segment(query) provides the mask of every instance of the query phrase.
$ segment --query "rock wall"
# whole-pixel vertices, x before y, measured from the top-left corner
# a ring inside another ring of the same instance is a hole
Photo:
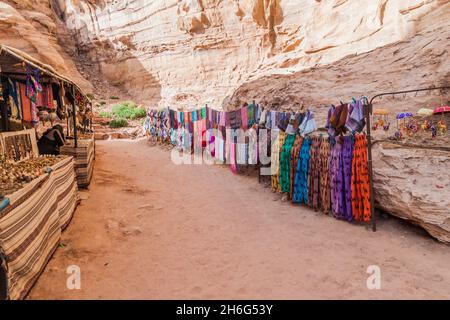
[[[375,144],[374,149],[374,187],[377,206],[394,215],[419,225],[429,232],[432,236],[446,243],[450,243],[450,188],[450,151],[428,148],[410,148],[384,142]]]
[[[15,1],[0,1],[0,43],[17,48],[46,63],[52,66],[60,73],[65,75],[78,84],[88,93],[94,91],[90,82],[80,75],[72,58],[76,55],[76,46],[74,41],[68,34],[64,24],[56,17],[52,8],[50,0],[17,0]]]
[[[229,0],[176,0],[156,1],[134,0],[121,1],[107,0],[54,0],[54,5],[67,26],[76,36],[80,51],[89,59],[97,62],[105,77],[114,83],[123,86],[135,96],[152,104],[189,108],[206,103],[217,108],[229,108],[228,99],[238,87],[251,81],[260,82],[261,77],[277,75],[293,75],[299,78],[305,76],[298,72],[309,68],[329,65],[349,55],[357,55],[411,38],[427,29],[432,31],[449,25],[450,3],[445,0]],[[387,63],[396,61],[396,56],[387,59]],[[434,82],[434,76],[430,75],[428,82]],[[319,92],[326,92],[330,88],[324,87]],[[371,64],[369,68],[376,69],[376,65]],[[427,18],[428,24],[420,23]],[[413,63],[419,63],[413,56]]]

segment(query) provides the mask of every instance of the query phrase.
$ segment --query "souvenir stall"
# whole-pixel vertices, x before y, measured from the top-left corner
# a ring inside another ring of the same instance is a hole
[[[61,154],[73,156],[75,160],[75,168],[77,176],[78,188],[87,188],[90,184],[94,168],[95,152],[95,143],[94,134],[92,128],[92,106],[89,100],[79,92],[75,95],[77,108],[76,117],[70,122],[76,121],[77,126],[69,126],[69,128],[73,128],[75,139],[69,139],[67,144],[61,147],[60,150]]]
[[[75,90],[73,82],[58,74],[51,67],[41,63],[21,51],[5,46],[0,46],[0,113],[1,117],[0,140],[0,299],[20,299],[25,297],[57,247],[62,231],[69,223],[78,202],[76,176],[73,157],[65,155],[39,155],[36,139],[36,129],[42,121],[53,121],[67,112],[67,105],[60,102],[67,97],[57,94],[70,87]],[[77,137],[75,129],[75,142]]]
[[[372,125],[372,130],[377,131],[375,130],[380,130],[389,131],[390,125],[390,121],[389,117],[390,113],[388,109],[383,108],[381,109],[374,109],[372,115],[371,119]]]
[[[60,149],[61,154],[62,154],[74,157],[75,161],[75,168],[77,177],[78,187],[81,188],[86,188],[89,186],[92,176],[94,167],[95,151],[95,140],[93,135],[85,135],[82,139],[78,139],[77,143],[77,147],[75,147],[75,140],[70,141],[67,145],[62,146]]]
[[[450,106],[444,106],[442,99],[442,92],[448,91],[450,88],[449,86],[442,86],[440,87],[435,87],[420,89],[382,93],[374,96],[370,101],[370,106],[376,99],[380,99],[384,96],[391,96],[394,98],[400,94],[404,99],[407,94],[414,93],[416,97],[419,92],[441,91],[440,105],[433,109],[424,107],[414,112],[409,110],[405,110],[396,114],[396,130],[394,135],[390,138],[391,142],[404,143],[408,140],[408,142],[413,142],[415,138],[421,138],[422,141],[426,141],[429,138],[435,138],[446,135],[450,122]],[[380,115],[379,110],[385,110],[382,112],[390,112],[386,109],[373,109],[371,112],[372,116],[371,117],[373,125],[372,129],[377,129],[377,121],[374,122],[375,117]]]
[[[217,163],[229,165],[232,172],[237,173],[244,167],[251,165],[258,166],[265,175],[270,174],[272,190],[286,195],[295,204],[303,204],[336,218],[350,222],[372,223],[374,231],[376,227],[373,206],[370,164],[368,158],[368,138],[370,134],[370,122],[366,97],[352,99],[349,103],[329,106],[327,126],[320,131],[317,126],[312,108],[303,108],[298,112],[283,112],[265,109],[254,102],[249,105],[245,104],[241,109],[230,111],[217,111],[206,106],[197,110],[185,112],[168,109],[160,110],[149,110],[143,129],[147,134],[163,143],[170,143],[181,150],[187,150],[197,155],[195,148],[201,147],[201,154],[206,154]]]

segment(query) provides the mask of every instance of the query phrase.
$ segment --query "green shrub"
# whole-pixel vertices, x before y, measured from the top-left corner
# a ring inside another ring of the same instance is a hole
[[[117,96],[111,96],[110,99],[115,100],[119,100],[119,97]]]
[[[87,93],[86,96],[91,100],[95,99],[95,97],[93,93]]]
[[[113,116],[114,115],[110,112],[105,111],[101,111],[100,113],[100,117],[105,118],[112,118]]]
[[[115,118],[117,119],[113,119],[110,123],[110,127],[113,128],[117,128],[124,127],[128,126],[128,121],[126,119],[120,118]]]
[[[118,118],[133,119],[137,119],[142,118],[146,116],[146,111],[143,107],[139,107],[132,101],[124,101],[113,106],[112,108],[112,112],[114,116]]]
[[[100,105],[102,106],[106,105],[106,101],[100,101]]]

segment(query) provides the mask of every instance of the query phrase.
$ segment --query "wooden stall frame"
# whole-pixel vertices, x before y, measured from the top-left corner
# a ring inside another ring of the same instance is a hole
[[[5,52],[10,55],[16,59],[21,61],[31,66],[52,77],[70,85],[72,95],[74,99],[72,106],[74,132],[75,146],[77,146],[78,142],[76,123],[76,104],[75,89],[79,91],[88,101],[92,101],[87,96],[75,82],[66,77],[61,75],[55,71],[52,67],[41,62],[22,51],[6,45],[0,45],[0,56]],[[0,73],[4,73],[2,71],[0,65]],[[7,72],[4,74],[8,74]],[[2,110],[4,109],[2,106]]]

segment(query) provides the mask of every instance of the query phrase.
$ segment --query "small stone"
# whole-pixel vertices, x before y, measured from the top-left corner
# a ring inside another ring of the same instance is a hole
[[[119,227],[119,223],[116,221],[112,220],[108,220],[107,224],[107,228],[108,230],[117,229]]]

